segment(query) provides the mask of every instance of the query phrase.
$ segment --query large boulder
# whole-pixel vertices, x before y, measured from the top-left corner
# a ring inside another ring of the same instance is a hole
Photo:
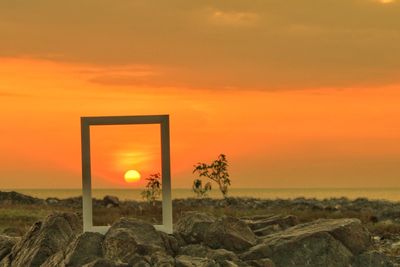
[[[187,212],[180,218],[175,225],[175,231],[188,243],[198,243],[204,241],[206,232],[210,225],[216,221],[215,217],[209,214],[201,212]]]
[[[254,255],[260,255],[263,257],[269,257],[278,267],[283,266],[287,267],[294,266],[348,266],[351,262],[353,258],[353,254],[356,255],[367,248],[370,244],[370,236],[367,230],[363,228],[359,220],[355,219],[323,219],[308,223],[299,225],[287,229],[287,230],[270,235],[263,240],[265,246],[260,245],[257,250],[253,248],[253,253],[245,254],[248,257],[254,257]]]
[[[388,256],[377,251],[371,251],[360,254],[356,257],[355,258],[352,264],[353,267],[393,267],[398,265],[394,265],[394,264]]]
[[[160,235],[156,230],[153,225],[143,221],[135,219],[122,218],[111,226],[111,227],[106,234],[103,243],[103,252],[106,259],[128,263],[135,254],[148,255],[160,251],[165,252],[164,243]]]
[[[81,266],[89,263],[103,256],[102,249],[102,243],[104,236],[99,233],[85,232],[77,237],[65,250],[60,251],[49,258],[45,261],[44,266],[61,267],[67,266],[71,267],[76,266]]]
[[[25,235],[16,243],[11,252],[1,263],[5,266],[39,266],[45,262],[49,257],[61,250],[65,249],[70,242],[75,238],[78,233],[82,231],[81,227],[81,223],[77,215],[70,213],[53,213],[47,217],[44,221],[35,223]]]
[[[231,251],[243,251],[253,246],[257,243],[257,238],[251,230],[246,223],[236,218],[228,216],[224,216],[213,223],[209,225],[206,231],[204,239],[205,244],[212,248],[224,248]]]

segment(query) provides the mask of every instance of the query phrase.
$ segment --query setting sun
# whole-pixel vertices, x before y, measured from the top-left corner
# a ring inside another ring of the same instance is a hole
[[[131,183],[136,182],[140,180],[141,176],[139,172],[135,170],[130,170],[125,173],[124,178],[127,183]]]

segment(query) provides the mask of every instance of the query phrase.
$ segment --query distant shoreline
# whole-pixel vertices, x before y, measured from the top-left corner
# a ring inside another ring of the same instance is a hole
[[[377,200],[400,201],[400,188],[231,188],[229,192],[229,196],[234,197],[251,197],[263,199],[282,199],[307,198],[324,199],[344,197],[350,199],[365,198],[373,200]],[[43,199],[50,198],[58,198],[62,199],[80,196],[82,193],[82,189],[65,189],[61,188],[53,189],[0,189],[0,191],[8,192],[13,191]],[[101,199],[106,195],[113,195],[122,200],[142,200],[140,193],[143,189],[133,188],[128,188],[124,189],[93,189],[92,193],[93,197]],[[176,199],[196,197],[194,193],[190,188],[172,188],[172,197]],[[212,198],[222,198],[221,194],[215,187],[208,196]]]

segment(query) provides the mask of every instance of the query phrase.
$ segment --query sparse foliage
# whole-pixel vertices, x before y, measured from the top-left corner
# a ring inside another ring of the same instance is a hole
[[[218,184],[220,190],[224,198],[226,198],[228,193],[228,187],[232,184],[229,178],[229,174],[227,169],[228,163],[225,155],[220,153],[217,160],[214,161],[209,165],[205,163],[199,163],[193,167],[195,167],[192,173],[197,173],[201,177],[206,177],[214,181]]]
[[[155,201],[160,197],[161,193],[161,185],[162,187],[161,181],[161,177],[160,173],[156,173],[154,174],[150,174],[150,175],[146,180],[147,182],[146,187],[141,193],[142,197],[148,201],[153,203],[153,205],[155,205]]]
[[[203,197],[207,196],[208,191],[211,191],[212,187],[210,182],[207,182],[204,186],[204,188],[203,189],[202,180],[198,179],[195,179],[193,183],[193,188],[192,186],[193,191],[197,194],[197,197]]]

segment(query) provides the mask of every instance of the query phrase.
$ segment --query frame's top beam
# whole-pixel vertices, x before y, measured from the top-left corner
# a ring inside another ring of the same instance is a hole
[[[169,120],[169,115],[140,115],[138,116],[113,116],[91,117],[81,117],[81,123],[85,125],[110,125],[131,124],[157,124],[162,123]]]

